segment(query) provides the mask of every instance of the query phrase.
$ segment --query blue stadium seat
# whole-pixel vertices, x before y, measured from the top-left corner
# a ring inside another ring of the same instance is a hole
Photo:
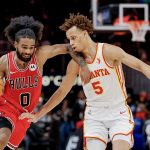
[[[133,150],[145,150],[145,138],[142,132],[144,131],[142,131],[143,127],[143,121],[140,119],[136,118],[134,119],[135,123],[135,126],[133,134],[134,138],[134,145]]]
[[[143,124],[143,120],[136,118],[134,119],[135,125],[134,130],[134,134],[142,134]]]
[[[133,150],[145,150],[145,140],[144,135],[140,134],[134,134],[134,145]]]

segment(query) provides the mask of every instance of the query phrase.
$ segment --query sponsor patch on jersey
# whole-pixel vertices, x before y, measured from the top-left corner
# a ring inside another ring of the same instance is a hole
[[[31,71],[35,71],[37,68],[38,67],[34,64],[30,64],[29,67],[30,72]]]

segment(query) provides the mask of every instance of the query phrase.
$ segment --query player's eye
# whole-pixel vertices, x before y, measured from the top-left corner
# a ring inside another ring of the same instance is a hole
[[[72,39],[70,40],[75,40],[77,38],[74,36],[70,38]]]
[[[21,48],[27,49],[27,47],[23,47]]]
[[[34,49],[36,47],[30,47],[30,49]]]

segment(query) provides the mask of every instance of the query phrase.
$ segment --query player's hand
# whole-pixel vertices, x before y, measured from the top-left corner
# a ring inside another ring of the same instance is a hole
[[[22,113],[19,117],[20,120],[22,120],[26,118],[28,119],[28,122],[33,122],[34,123],[38,121],[37,117],[36,119],[36,114],[28,113]]]
[[[90,79],[90,71],[87,65],[81,67],[80,76],[83,83],[85,84],[89,83]]]
[[[1,77],[0,79],[0,97],[4,92],[4,83]]]

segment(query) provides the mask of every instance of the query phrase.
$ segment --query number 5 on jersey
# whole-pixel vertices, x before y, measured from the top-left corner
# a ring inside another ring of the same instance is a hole
[[[96,94],[98,94],[98,95],[103,93],[103,88],[99,85],[101,84],[100,81],[95,81],[97,82],[93,82],[92,85],[93,88]]]

